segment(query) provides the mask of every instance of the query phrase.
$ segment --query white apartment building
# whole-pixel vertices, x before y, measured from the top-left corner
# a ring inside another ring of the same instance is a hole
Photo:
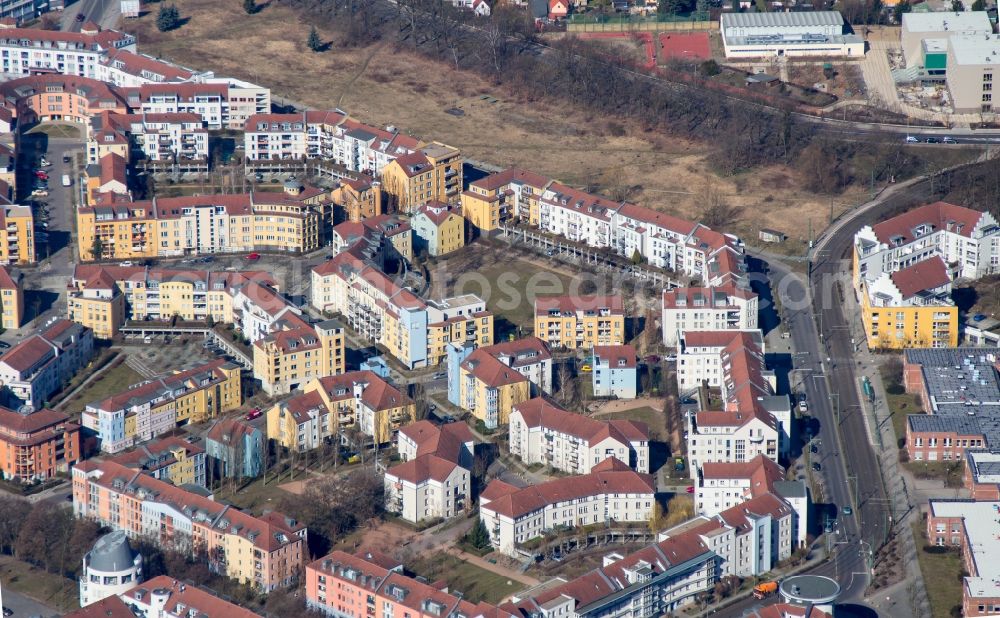
[[[115,49],[106,54],[101,60],[97,67],[96,79],[121,88],[137,88],[147,83],[182,82],[201,78],[212,73],[197,73],[190,69],[146,55],[123,49]]]
[[[628,420],[601,421],[562,409],[544,398],[537,397],[513,406],[509,424],[509,452],[527,464],[540,463],[571,474],[588,474],[599,464],[612,456],[639,473],[649,473],[649,440],[648,429],[644,423]]]
[[[227,104],[224,110],[227,128],[235,130],[242,130],[250,117],[257,114],[268,113],[271,108],[271,89],[248,82],[230,77],[196,76],[193,80],[214,85],[224,85],[227,89]]]
[[[2,381],[9,407],[28,406],[36,410],[41,409],[50,395],[57,391],[80,369],[89,362],[93,354],[93,330],[62,318],[50,320],[37,334],[23,340],[0,357],[0,381]]]
[[[480,495],[480,516],[490,535],[492,545],[501,552],[513,556],[518,555],[518,544],[537,537],[558,526],[571,528],[601,523],[622,522],[647,522],[653,512],[655,485],[651,476],[637,473],[615,458],[609,458],[592,468],[589,474],[564,478],[520,489],[499,480],[492,481]]]
[[[200,116],[193,113],[176,113],[122,114],[104,113],[91,119],[90,132],[91,136],[102,134],[107,130],[117,131],[130,138],[131,143],[141,151],[145,159],[151,161],[161,161],[188,160],[207,161],[209,157],[209,139],[208,130],[204,128]],[[97,158],[102,151],[99,144],[90,144],[88,148],[88,163],[93,164],[98,162]]]
[[[134,36],[119,31],[84,28],[79,33],[20,28],[8,23],[0,24],[0,73],[16,76],[26,76],[39,72],[49,72],[100,79],[99,68],[103,59],[114,50],[135,51],[136,41]]]
[[[678,342],[676,368],[679,393],[683,395],[690,394],[705,384],[711,388],[721,388],[724,377],[721,353],[743,331],[691,330],[680,333]],[[745,331],[762,354],[765,350],[765,344],[761,330]]]
[[[397,438],[398,453],[405,462],[388,469],[385,475],[386,510],[397,513],[405,520],[415,524],[426,519],[447,519],[464,513],[467,507],[471,506],[470,482],[475,440],[466,423],[457,422],[436,426],[424,419],[400,429]]]
[[[538,225],[543,231],[594,247],[612,247],[612,226],[611,215],[621,204],[559,183],[553,182],[543,192],[538,201]]]
[[[695,486],[694,498],[696,514],[710,517],[743,503],[756,496],[774,492],[774,482],[784,480],[785,468],[761,454],[751,460],[744,462],[708,462],[701,465]]]
[[[662,311],[661,320],[663,340],[664,344],[669,347],[677,346],[683,333],[691,331],[757,330],[759,306],[757,293],[730,283],[719,287],[706,287],[678,288],[665,290],[662,296]]]
[[[79,602],[81,607],[86,607],[110,596],[122,594],[142,582],[142,556],[132,548],[124,531],[117,530],[101,536],[83,559],[83,565],[79,579]]]
[[[957,278],[974,279],[1000,272],[1000,226],[992,214],[942,202],[937,202],[912,209],[880,223],[863,227],[856,233],[854,241],[858,276],[870,284],[884,274],[889,274],[934,257],[941,257]],[[856,285],[860,289],[861,282],[857,280]]]
[[[378,176],[386,165],[400,156],[415,152],[420,142],[414,138],[401,134],[393,127],[381,129],[360,123],[337,111],[307,111],[294,114],[257,114],[249,117],[244,124],[244,142],[246,155],[250,163],[271,160],[295,160],[319,158],[342,165],[351,171]]]
[[[185,82],[181,83],[148,83],[127,91],[126,99],[129,107],[138,112],[148,114],[167,114],[188,113],[197,114],[207,129],[216,129],[229,128],[228,103],[228,89],[225,84]]]
[[[763,354],[750,333],[730,332],[732,340],[719,354],[722,370],[720,392],[723,403],[723,410],[701,410],[687,417],[689,466],[692,478],[697,478],[701,465],[710,462],[745,462],[761,454],[776,462],[787,455],[790,443],[791,405],[788,396],[774,396],[775,382],[773,372],[766,370]]]

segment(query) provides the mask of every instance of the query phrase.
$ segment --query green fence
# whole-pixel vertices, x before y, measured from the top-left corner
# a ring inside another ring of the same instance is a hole
[[[567,24],[567,32],[606,32],[649,31],[678,32],[719,30],[719,21],[693,19],[666,15],[658,15],[654,17],[609,17],[597,18],[587,15],[572,16]]]

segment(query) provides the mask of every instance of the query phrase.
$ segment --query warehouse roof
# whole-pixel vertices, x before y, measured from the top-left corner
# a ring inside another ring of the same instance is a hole
[[[904,31],[916,32],[983,33],[981,34],[992,33],[992,27],[986,11],[957,12],[947,11],[940,12],[916,13],[912,12],[903,14],[902,25]]]
[[[757,13],[723,13],[721,17],[723,29],[735,27],[774,27],[778,28],[789,27],[828,26],[843,26],[844,20],[840,13],[836,11],[812,11],[810,12],[779,12]]]

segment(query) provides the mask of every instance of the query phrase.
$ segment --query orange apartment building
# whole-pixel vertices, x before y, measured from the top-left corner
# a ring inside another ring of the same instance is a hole
[[[0,406],[0,476],[5,479],[25,481],[50,478],[58,471],[65,471],[81,458],[80,425],[69,422],[68,415],[49,409],[42,409],[26,415]]]
[[[3,83],[0,87],[0,96],[7,100],[17,100],[16,115],[20,124],[48,121],[68,121],[83,124],[88,122],[91,117],[103,111],[110,111],[121,114],[128,113],[128,107],[123,97],[106,83],[90,78],[67,75],[47,74],[28,76]]]
[[[114,530],[122,530],[132,537],[151,537],[160,545],[187,551],[204,548],[210,567],[215,571],[266,592],[295,583],[301,575],[306,550],[307,532],[306,527],[276,511],[256,517],[231,506],[183,489],[112,461],[99,462],[89,460],[72,467],[74,513],[79,517],[86,517]]]

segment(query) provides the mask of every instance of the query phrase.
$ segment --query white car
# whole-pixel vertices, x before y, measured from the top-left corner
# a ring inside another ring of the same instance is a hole
[[[918,138],[913,136],[907,135],[905,141],[907,143],[919,143],[920,141]]]

